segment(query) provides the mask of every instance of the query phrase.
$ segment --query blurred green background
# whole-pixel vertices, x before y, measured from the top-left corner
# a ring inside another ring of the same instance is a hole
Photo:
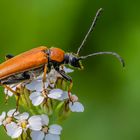
[[[74,81],[73,93],[77,94],[80,100],[85,106],[85,113],[73,113],[69,119],[63,124],[63,129],[62,140],[83,140],[87,139],[98,140],[140,140],[140,78],[139,74],[140,70],[140,1],[136,0],[102,0],[98,1],[92,0],[18,0],[0,0],[0,62],[4,62],[4,56],[9,53],[16,55],[22,52],[41,45],[45,45],[49,47],[54,46],[64,49],[65,51],[76,52],[84,36],[87,31],[98,8],[102,7],[104,11],[97,24],[95,31],[89,39],[85,47],[82,49],[81,54],[84,55],[92,52],[103,51],[115,51],[121,55],[126,61],[126,67],[123,69],[117,59],[111,56],[99,56],[88,59],[83,62],[85,69],[82,71],[75,70],[71,75]],[[10,98],[8,105],[4,105],[4,99],[3,88],[0,89],[1,94],[0,101],[0,112],[7,110],[15,106],[15,102]],[[0,127],[0,139],[10,140],[9,137],[5,134],[3,129]]]

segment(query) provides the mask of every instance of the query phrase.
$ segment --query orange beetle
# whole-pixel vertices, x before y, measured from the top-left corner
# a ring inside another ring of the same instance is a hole
[[[44,71],[44,77],[46,77],[45,75],[51,68],[52,67],[65,79],[71,82],[72,82],[72,78],[66,74],[63,70],[60,70],[60,66],[63,64],[68,64],[74,67],[81,69],[83,68],[81,62],[81,60],[85,59],[88,57],[92,56],[105,54],[109,54],[113,55],[119,59],[123,65],[124,67],[124,62],[123,60],[117,53],[113,52],[100,52],[94,53],[84,56],[79,56],[79,53],[81,49],[84,45],[89,35],[93,30],[93,29],[95,26],[97,19],[99,15],[102,10],[102,8],[100,8],[97,12],[95,17],[89,30],[81,44],[76,54],[72,53],[66,53],[62,50],[58,48],[48,48],[44,46],[43,46],[36,48],[30,50],[14,57],[15,56],[7,55],[6,58],[9,59],[1,64],[0,65],[0,84],[2,85],[6,85],[11,84],[18,83],[25,80],[29,80],[29,79],[33,78],[34,74],[38,75]]]

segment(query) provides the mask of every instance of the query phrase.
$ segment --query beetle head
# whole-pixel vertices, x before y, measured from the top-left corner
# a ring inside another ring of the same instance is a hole
[[[77,55],[73,53],[66,53],[64,57],[64,62],[65,64],[69,64],[71,66],[76,68],[83,69],[82,63],[81,62],[81,58]]]

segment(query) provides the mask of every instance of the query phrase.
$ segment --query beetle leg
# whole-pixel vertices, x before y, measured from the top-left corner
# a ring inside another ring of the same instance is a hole
[[[62,70],[60,70],[57,68],[56,67],[56,71],[65,79],[70,82],[69,89],[68,87],[68,92],[69,100],[71,100],[71,91],[73,84],[72,78],[68,75]]]
[[[46,87],[45,86],[46,79],[47,69],[47,65],[45,63],[44,69],[42,83],[43,81],[43,89],[45,92]]]
[[[7,54],[5,57],[6,60],[10,59],[14,57],[15,56],[11,54]]]
[[[18,111],[19,105],[20,94],[17,92],[13,90],[13,89],[6,85],[2,85],[2,86],[13,93],[17,96],[16,106],[16,110],[15,111],[13,114],[14,116],[14,113]]]
[[[18,93],[8,86],[6,85],[2,85],[2,86],[16,95],[18,94]]]

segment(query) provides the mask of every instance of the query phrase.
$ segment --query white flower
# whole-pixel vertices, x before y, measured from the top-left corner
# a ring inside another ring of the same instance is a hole
[[[60,135],[62,130],[62,127],[60,125],[54,124],[52,125],[50,125],[49,128],[48,132],[51,134],[58,135]]]
[[[63,128],[59,125],[55,124],[51,125],[50,124],[49,128],[43,128],[42,131],[33,131],[31,132],[31,136],[32,140],[45,140],[43,139],[48,140],[60,140],[60,136],[62,129]]]
[[[48,126],[49,122],[49,117],[47,115],[44,114],[40,115],[40,116],[43,127],[44,125]]]
[[[6,125],[6,127],[7,133],[10,137],[14,139],[19,137],[22,133],[22,128],[15,123],[16,122],[12,122]]]
[[[41,117],[43,127],[41,131],[33,131],[31,132],[31,136],[32,140],[45,140],[43,139],[48,140],[60,140],[60,136],[62,129],[63,128],[59,125],[55,124],[48,126],[49,122],[49,119],[47,115],[43,114],[41,116],[40,114],[40,119]]]
[[[41,79],[36,79],[32,81],[28,84],[26,84],[26,88],[31,91],[43,91],[43,83]],[[48,82],[45,82],[45,88],[49,87],[48,86]]]
[[[69,103],[69,107],[72,112],[83,112],[84,110],[84,106],[79,102],[78,101],[78,97],[75,95],[71,95]]]
[[[28,121],[29,125],[28,127],[32,130],[37,131],[41,130],[42,126],[41,118],[40,117],[36,115],[37,116],[34,116],[30,117]]]
[[[2,125],[4,120],[6,116],[6,112],[2,112],[2,114],[0,116],[0,125]]]
[[[64,99],[68,99],[68,96],[67,92],[60,89],[53,89],[49,92],[48,97],[54,99],[61,101],[66,100]]]
[[[38,92],[40,91],[36,92],[32,92],[30,96],[29,97],[32,102],[33,105],[36,106],[40,105],[44,100],[44,99],[48,97],[52,99],[56,99],[57,100],[62,101],[69,98],[68,97],[68,96],[63,90],[59,89],[53,89],[51,90],[50,90],[49,94],[47,94],[44,92]]]
[[[70,100],[68,96],[68,92],[66,91],[64,91],[60,89],[54,89],[50,91],[48,95],[49,98],[55,99],[61,101],[63,101],[67,99],[69,99],[69,107],[72,112],[83,112],[84,110],[84,106],[79,102],[78,101],[78,97],[75,95],[71,95],[70,98]]]
[[[8,111],[7,116],[9,117],[13,117],[19,114],[18,110],[17,112],[16,109],[12,109]]]
[[[19,114],[18,110],[16,113],[16,109],[11,109],[13,110],[9,110],[6,116],[6,112],[2,112],[2,115],[0,117],[0,124],[2,125],[3,124],[5,126],[10,123],[12,122],[14,116]]]
[[[72,112],[84,112],[84,106],[79,102],[69,102],[69,107]]]
[[[15,116],[17,123],[13,122],[10,123],[6,125],[7,134],[10,136],[12,137],[10,138],[17,138],[25,131],[29,128],[30,129],[36,131],[38,131],[42,129],[42,122],[41,118],[37,115],[33,116],[29,118],[29,114],[27,112],[23,112],[25,113],[20,114],[16,116]]]
[[[43,84],[42,80],[36,79],[38,80],[33,80],[31,83],[26,85],[26,88],[32,91],[36,91],[34,92],[32,92],[29,97],[32,102],[33,105],[36,106],[40,105],[44,100],[47,96],[46,95],[45,91],[43,91],[44,89],[43,88]],[[45,88],[49,87],[48,86],[48,82],[45,82]]]
[[[40,105],[44,100],[46,98],[42,92],[35,92],[31,93],[29,97],[32,102],[33,105],[36,106]]]
[[[26,84],[26,88],[31,91],[42,91],[43,89],[43,84],[42,80],[43,78],[43,74],[41,75],[32,81],[30,83]],[[59,73],[54,69],[50,69],[52,70],[48,73],[47,73],[45,85],[45,88],[49,87],[47,86],[54,87],[55,86],[55,82],[56,82],[58,77],[61,77]]]
[[[53,89],[49,92],[48,97],[50,98],[60,100],[58,101],[63,101],[63,100],[68,98],[69,97],[64,95],[66,95],[63,90],[59,89]]]

